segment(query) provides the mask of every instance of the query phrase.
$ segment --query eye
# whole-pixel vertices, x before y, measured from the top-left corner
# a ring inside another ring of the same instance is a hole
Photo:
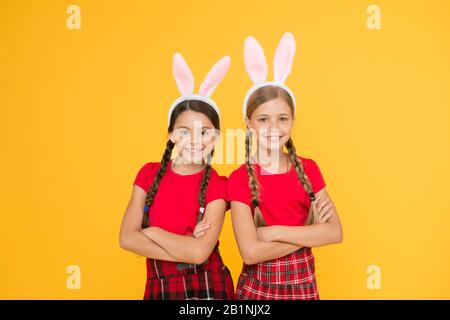
[[[290,119],[286,117],[281,117],[280,120],[283,121],[287,121]]]
[[[217,136],[218,132],[214,129],[207,129],[203,131],[202,130],[202,135],[204,139],[213,139]]]
[[[266,118],[259,118],[258,121],[262,123],[266,122],[268,119]]]

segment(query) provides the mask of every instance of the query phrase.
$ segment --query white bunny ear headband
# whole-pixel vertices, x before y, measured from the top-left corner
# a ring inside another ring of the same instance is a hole
[[[173,73],[178,89],[182,96],[173,102],[168,113],[168,124],[169,126],[172,113],[175,107],[180,103],[187,100],[197,100],[202,101],[210,105],[217,113],[220,117],[220,112],[218,106],[210,97],[213,92],[228,71],[230,66],[230,57],[226,56],[219,60],[211,69],[206,76],[200,87],[198,94],[193,94],[194,86],[194,77],[188,65],[180,53],[175,53],[173,60]]]
[[[273,65],[274,71],[274,81],[267,81],[267,76],[268,70],[267,63],[263,49],[254,37],[250,36],[249,35],[245,41],[244,50],[244,59],[247,72],[254,84],[247,93],[244,100],[243,109],[244,119],[246,118],[247,104],[250,97],[254,92],[260,88],[267,86],[277,86],[287,91],[290,95],[294,103],[294,113],[295,111],[295,97],[292,91],[284,83],[291,70],[296,49],[296,45],[294,37],[292,33],[285,33],[282,37],[275,52]]]

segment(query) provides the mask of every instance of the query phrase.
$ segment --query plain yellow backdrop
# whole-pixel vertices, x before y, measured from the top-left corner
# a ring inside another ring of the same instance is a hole
[[[171,64],[173,52],[181,52],[193,70],[198,85],[214,62],[224,55],[232,57],[231,70],[212,96],[222,109],[222,128],[243,128],[240,103],[251,84],[245,72],[243,61],[243,41],[248,34],[254,35],[263,45],[271,69],[274,50],[282,34],[288,30],[295,35],[298,47],[293,70],[286,83],[296,92],[298,111],[293,137],[299,154],[313,159],[319,164],[344,226],[343,244],[314,249],[321,299],[450,298],[450,168],[450,63],[450,5],[448,1],[243,1],[17,1],[1,0],[0,5],[0,178],[0,242],[0,298],[95,299],[142,299],[145,280],[145,260],[118,248],[118,231],[137,171],[146,162],[160,160],[166,141],[167,109],[178,94],[172,75]],[[228,213],[220,239],[222,255],[236,283],[242,264],[234,238]],[[367,7],[375,3],[381,10],[381,30],[369,30],[366,25]],[[81,30],[68,30],[66,8],[73,3],[81,8]],[[81,271],[81,289],[69,290],[66,286],[68,265],[78,265]],[[373,290],[367,287],[369,265],[380,266],[382,288]],[[227,175],[237,167],[238,163],[215,166],[219,173]]]

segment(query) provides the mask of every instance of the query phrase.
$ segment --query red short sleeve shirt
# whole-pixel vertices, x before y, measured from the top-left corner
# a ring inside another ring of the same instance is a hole
[[[260,204],[259,207],[262,215],[268,225],[284,225],[291,226],[304,225],[308,216],[310,201],[307,193],[298,178],[294,166],[286,173],[276,174],[272,174],[264,170],[257,164],[255,164],[255,170],[259,185]],[[245,165],[243,165],[231,173],[228,182],[228,197],[229,201],[239,201],[251,207],[251,193],[249,188],[247,171]],[[319,167],[314,160],[302,157],[298,157],[302,164],[306,174],[311,182],[314,193],[316,193],[326,186],[325,182]]]
[[[182,175],[174,172],[171,168],[172,161],[170,160],[168,164],[166,172],[161,180],[152,205],[149,210],[150,220],[150,225],[160,227],[170,232],[182,235],[191,234],[195,228],[197,216],[199,212],[198,195],[200,188],[201,181],[204,171],[192,174]],[[216,171],[212,169],[205,196],[206,205],[215,200],[220,199],[227,201],[227,178],[223,176],[219,176]],[[150,162],[142,166],[137,174],[133,184],[138,186],[148,193],[149,189],[160,166],[160,163]]]

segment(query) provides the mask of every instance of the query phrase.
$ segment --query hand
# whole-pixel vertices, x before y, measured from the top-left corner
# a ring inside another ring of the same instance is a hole
[[[193,237],[198,238],[202,236],[206,233],[206,230],[210,228],[210,223],[203,219],[202,221],[197,224],[193,232]]]
[[[333,204],[329,198],[323,199],[325,200],[319,199],[316,203],[316,207],[318,214],[318,219],[316,223],[319,224],[328,222],[332,215],[335,213]]]
[[[257,236],[258,240],[263,241],[272,241],[274,240],[275,232],[275,226],[270,226],[268,227],[259,227],[255,230],[257,230]]]

